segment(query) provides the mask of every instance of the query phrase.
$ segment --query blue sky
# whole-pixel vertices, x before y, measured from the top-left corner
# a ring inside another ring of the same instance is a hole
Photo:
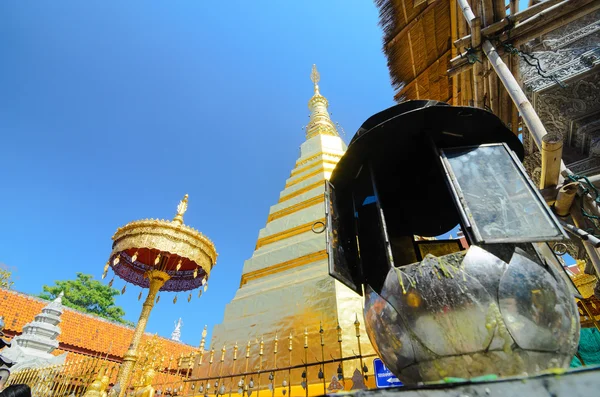
[[[191,195],[185,222],[212,238],[220,255],[210,279],[208,293],[188,304],[183,293],[174,306],[171,294],[164,294],[153,312],[147,330],[168,337],[177,318],[183,317],[182,341],[198,345],[203,325],[221,323],[225,304],[231,300],[239,284],[243,261],[251,256],[259,230],[265,224],[270,204],[274,204],[298,155],[308,117],[307,101],[313,93],[309,76],[312,63],[319,65],[321,91],[329,100],[333,119],[344,127],[347,142],[367,117],[394,104],[385,58],[381,51],[381,32],[374,3],[367,1],[210,1],[206,0],[150,1],[69,0],[28,2],[0,1],[0,50],[2,54],[0,69],[0,262],[16,270],[14,289],[35,295],[55,280],[73,278],[78,270],[99,278],[111,248],[111,237],[117,227],[139,218],[171,218],[184,193]],[[136,321],[142,306],[137,300],[139,289],[129,285],[127,293],[117,300],[131,321]],[[125,283],[116,280],[115,286],[120,289]]]

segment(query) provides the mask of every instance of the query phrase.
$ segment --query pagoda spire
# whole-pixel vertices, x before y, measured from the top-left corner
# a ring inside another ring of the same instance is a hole
[[[315,65],[312,66],[311,79],[314,85],[314,94],[307,104],[310,110],[310,121],[306,128],[306,140],[318,135],[324,135],[339,136],[337,129],[331,120],[328,110],[328,100],[320,94],[318,82],[320,81],[320,75]]]

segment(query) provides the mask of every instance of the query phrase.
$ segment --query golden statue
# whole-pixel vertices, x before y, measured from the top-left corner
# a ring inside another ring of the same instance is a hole
[[[83,397],[107,397],[107,393],[106,390],[109,384],[109,377],[105,373],[105,369],[101,369],[96,378],[90,385]]]
[[[135,392],[134,397],[154,397],[155,391],[151,384],[155,375],[155,371],[152,369],[148,369],[144,374],[141,380],[141,384]]]

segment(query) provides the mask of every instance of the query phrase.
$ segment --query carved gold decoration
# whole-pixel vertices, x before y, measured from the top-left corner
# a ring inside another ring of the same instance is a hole
[[[145,371],[143,375],[142,382],[141,386],[137,388],[134,394],[135,397],[154,397],[155,391],[152,386],[152,382],[156,372],[152,369],[148,369],[150,370]]]
[[[594,288],[597,282],[597,277],[593,275],[587,274],[585,272],[585,261],[581,260],[577,260],[577,265],[580,270],[579,274],[572,276],[572,279],[577,288],[584,299],[587,299],[594,295]]]
[[[113,248],[111,256],[128,249],[149,248],[155,249],[161,252],[167,252],[190,260],[202,267],[205,272],[209,274],[216,261],[217,255],[214,245],[209,239],[196,230],[185,225],[178,225],[165,220],[151,219],[132,222],[118,229],[113,238]]]
[[[94,381],[90,385],[87,389],[83,397],[106,397],[107,395],[106,390],[109,384],[109,377],[105,375],[106,369],[102,368],[98,373]]]
[[[328,100],[320,94],[318,83],[320,76],[314,64],[311,74],[311,79],[314,85],[314,95],[309,101],[308,106],[311,111],[310,117],[310,121],[306,128],[306,138],[307,140],[317,135],[326,135],[339,136],[339,135],[335,126],[331,120],[327,110],[328,106]]]
[[[313,64],[311,74],[311,80],[314,84],[316,87],[320,79],[320,75],[315,64]]]
[[[149,280],[149,291],[145,301],[137,324],[132,339],[129,349],[124,356],[122,364],[117,377],[117,382],[121,385],[128,385],[132,374],[132,371],[138,359],[137,350],[148,321],[149,316],[154,305],[156,296],[161,287],[169,280],[170,276],[165,272],[157,270],[151,270],[146,273],[146,276]],[[124,395],[125,389],[123,386],[119,395],[121,397]]]
[[[172,222],[176,224],[181,225],[183,224],[183,216],[187,210],[188,204],[188,194],[185,194],[184,198],[180,202],[177,208],[177,213]]]

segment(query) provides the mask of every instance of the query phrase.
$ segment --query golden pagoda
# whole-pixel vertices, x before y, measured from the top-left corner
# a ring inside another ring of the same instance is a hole
[[[364,329],[362,312],[363,302],[360,296],[329,276],[326,246],[324,192],[324,184],[347,148],[330,117],[327,100],[319,91],[319,73],[314,65],[310,76],[314,86],[314,95],[309,99],[310,120],[306,128],[306,141],[300,146],[301,153],[275,204],[271,206],[265,227],[260,230],[254,253],[244,264],[240,285],[232,301],[226,306],[223,322],[214,327],[211,343],[211,361],[216,350],[212,375],[216,371],[231,375],[234,354],[249,358],[248,370],[267,370],[271,368],[302,364],[307,358],[311,363],[324,356],[328,359],[374,353]],[[343,364],[344,379],[350,380],[354,371],[367,365],[369,374],[373,374],[372,359],[348,361]],[[328,383],[341,366],[336,362],[323,368]],[[314,369],[305,376],[309,385],[322,382]],[[295,385],[300,378],[300,370],[289,376]],[[206,376],[206,365],[195,373],[196,377]],[[220,357],[226,368],[218,369],[217,361]],[[236,372],[244,371],[243,364],[238,361]],[[362,337],[357,339],[357,326]],[[277,338],[279,338],[279,355],[277,351]]]

